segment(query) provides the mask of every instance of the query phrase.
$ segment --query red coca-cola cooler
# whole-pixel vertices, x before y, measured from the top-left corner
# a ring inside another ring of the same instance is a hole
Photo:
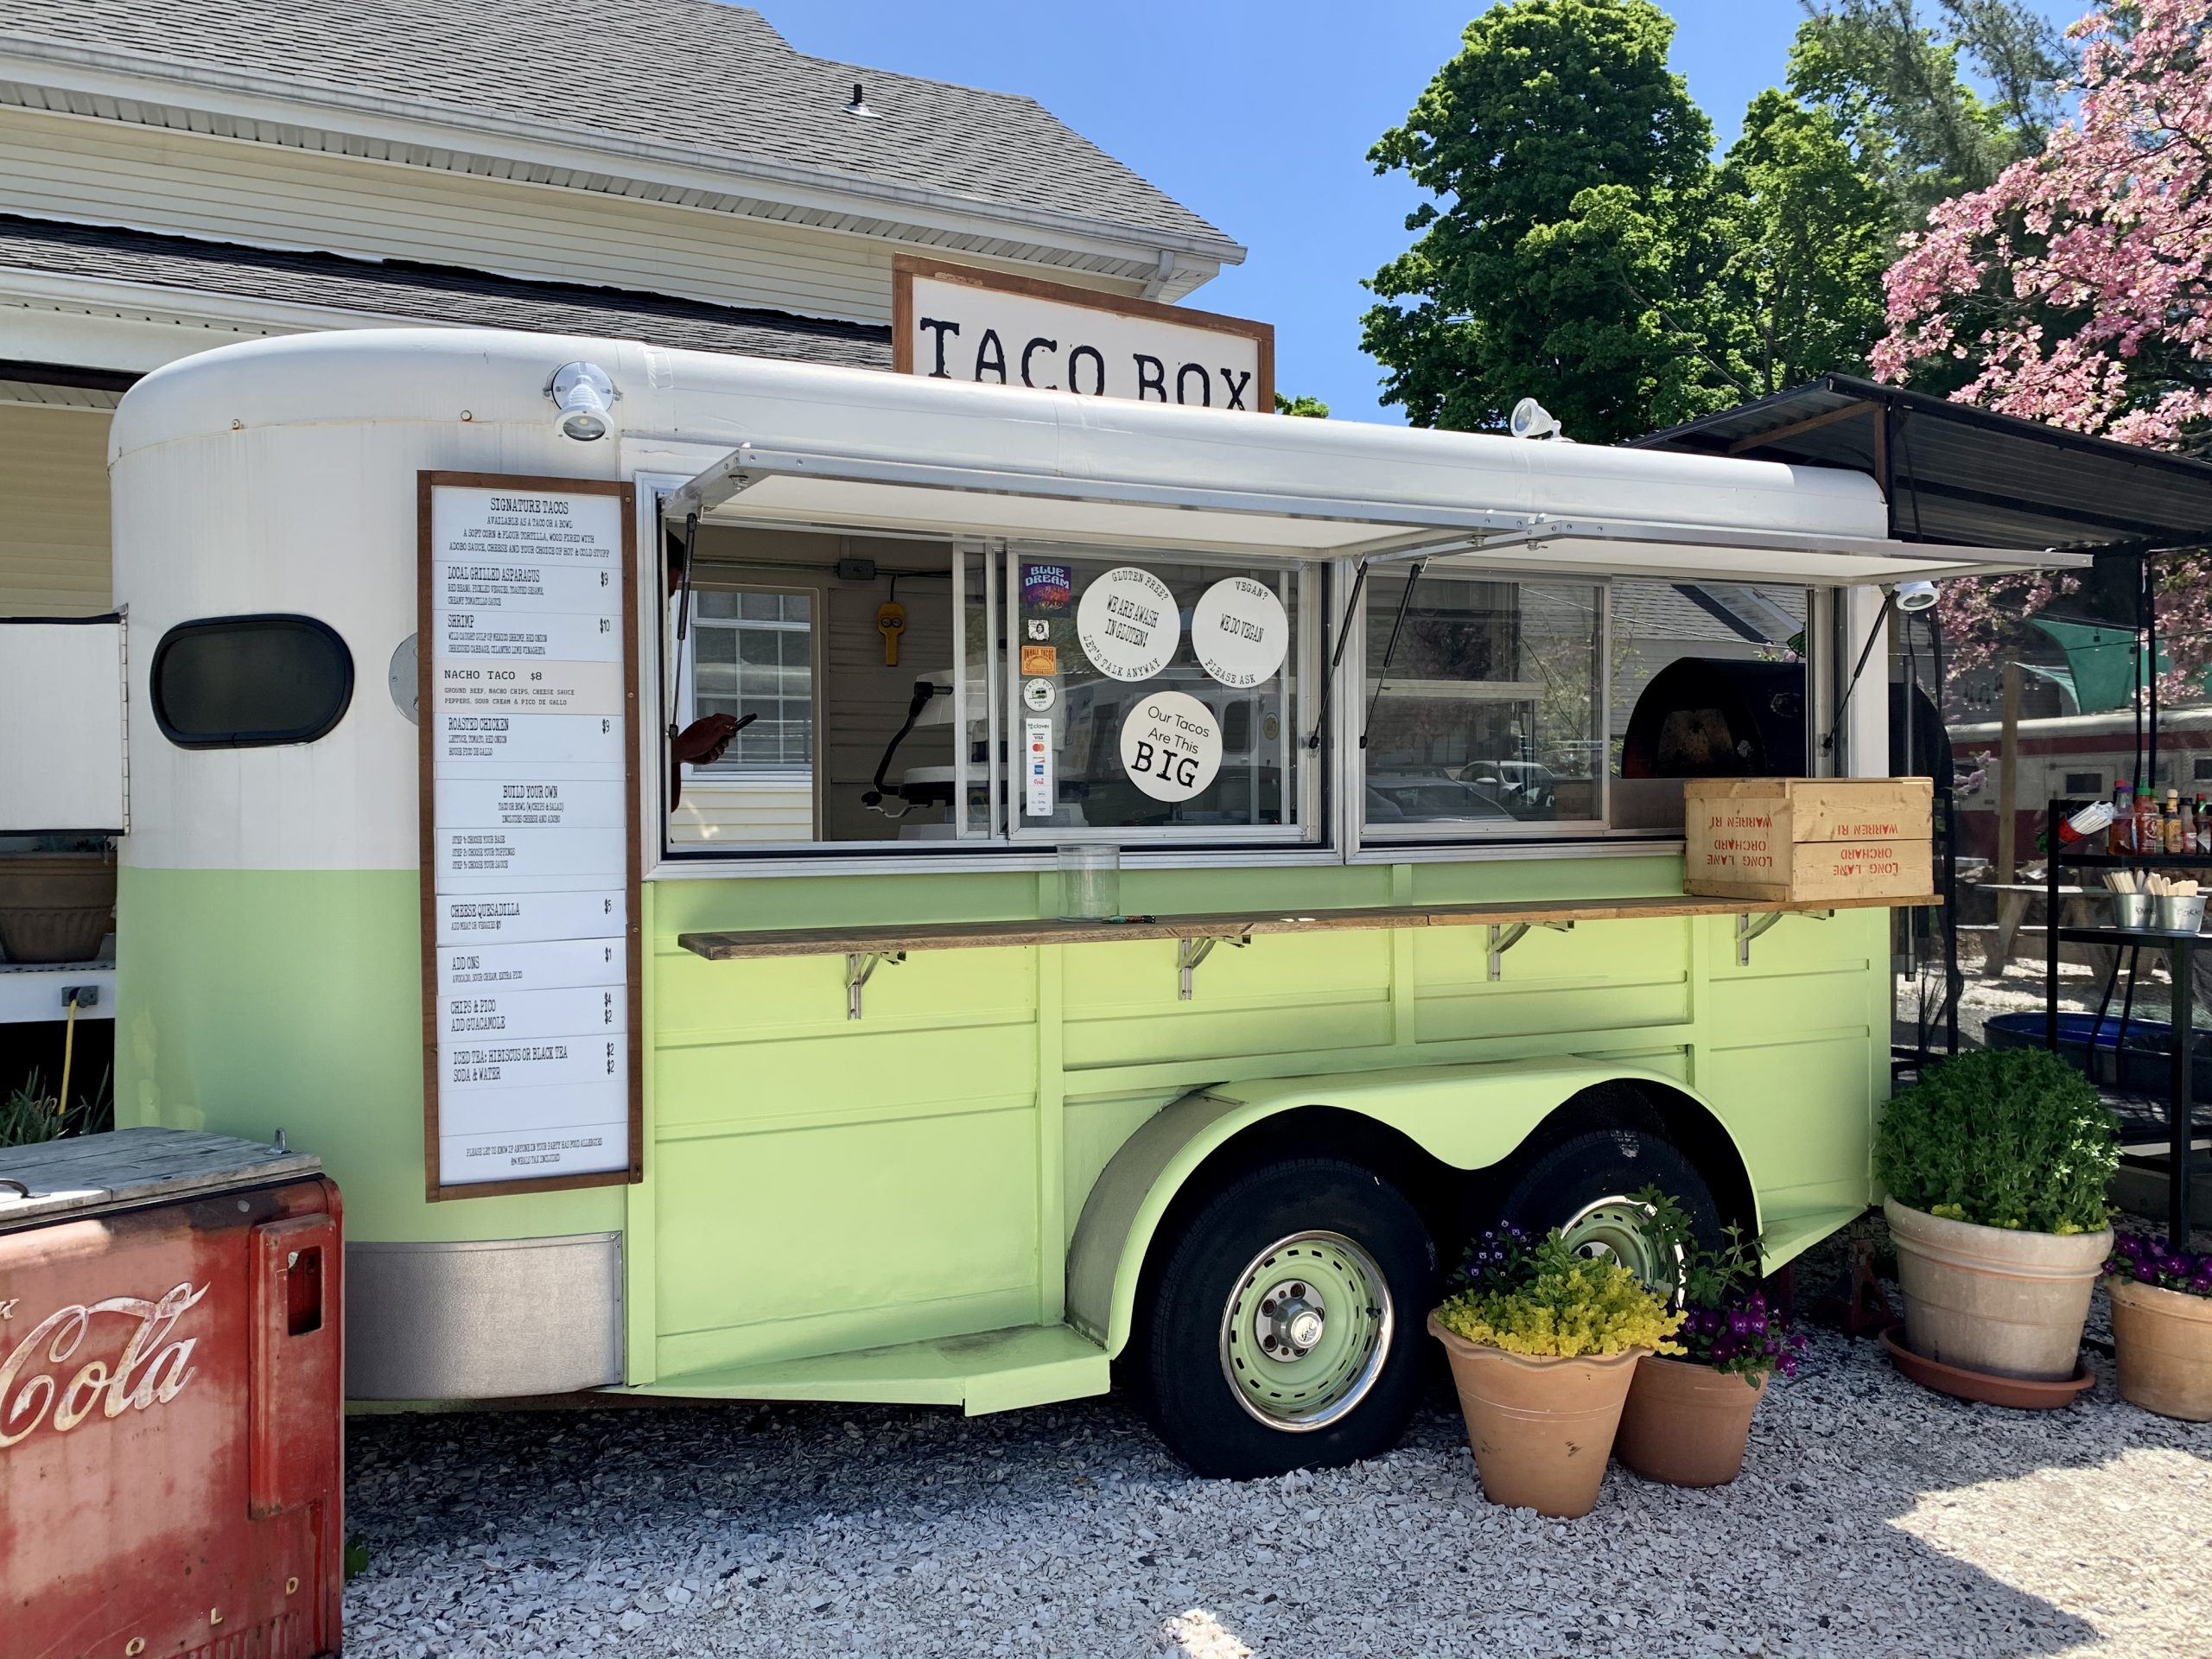
[[[300,1659],[338,1650],[342,1586],[340,1200],[314,1156],[216,1135],[143,1128],[0,1152],[0,1652],[8,1659]]]

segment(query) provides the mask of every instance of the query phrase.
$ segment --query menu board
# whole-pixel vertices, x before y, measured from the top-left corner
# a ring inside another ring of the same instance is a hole
[[[629,486],[601,481],[428,473],[420,475],[419,631],[426,1146],[432,1199],[636,1179],[641,1176],[638,867],[634,496]]]

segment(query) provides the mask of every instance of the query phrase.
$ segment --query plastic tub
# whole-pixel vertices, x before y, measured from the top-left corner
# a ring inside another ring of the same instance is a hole
[[[2166,1021],[2132,1018],[2126,1025],[2126,1052],[2114,1078],[2121,1023],[2116,995],[2113,1010],[2107,1014],[2095,1036],[2096,1063],[2093,1072],[2088,1065],[2093,1014],[2063,1013],[2059,1017],[2059,1052],[2070,1065],[2101,1081],[2115,1081],[2125,1089],[2163,1100],[2171,1082],[2171,1027]],[[1995,1015],[1986,1023],[1985,1041],[1990,1048],[2029,1048],[2044,1046],[2045,1015],[2036,1011]],[[2199,1032],[2195,1047],[2192,1096],[2198,1103],[2212,1100],[2212,1046]],[[2162,1006],[2168,993],[2162,984],[2154,993]]]

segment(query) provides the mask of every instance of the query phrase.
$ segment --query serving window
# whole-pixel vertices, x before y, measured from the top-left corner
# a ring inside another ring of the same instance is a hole
[[[1721,773],[1789,775],[1807,770],[1803,588],[1510,573],[1447,562],[1354,563],[1299,556],[960,540],[721,524],[699,529],[680,640],[681,584],[671,575],[663,663],[674,665],[678,785],[664,842],[671,855],[825,855],[1036,852],[1057,843],[1094,841],[1141,851],[1287,851],[1338,838],[1368,850],[1670,833],[1681,826],[1681,779]],[[1346,638],[1332,631],[1332,592],[1357,592]],[[685,746],[716,719],[741,727],[720,747]]]
[[[670,852],[902,852],[1089,841],[1160,847],[1292,843],[1319,837],[1318,763],[1301,742],[1306,689],[1315,681],[1323,574],[1316,561],[1121,552],[716,525],[700,530],[688,590],[672,576],[663,662],[674,665],[677,788],[665,836]],[[710,753],[717,718],[739,728]]]

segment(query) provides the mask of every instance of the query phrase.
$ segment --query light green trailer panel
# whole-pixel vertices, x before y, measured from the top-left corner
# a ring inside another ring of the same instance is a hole
[[[1212,953],[1195,974],[1192,1001],[1178,1001],[1175,945],[1165,941],[916,952],[869,980],[864,1020],[845,1020],[842,957],[705,962],[675,943],[785,899],[817,926],[884,919],[862,882],[800,895],[799,886],[688,881],[652,889],[651,1179],[632,1199],[652,1216],[651,1274],[632,1232],[632,1382],[672,1393],[835,1387],[852,1363],[810,1358],[868,1349],[884,1376],[904,1376],[935,1343],[1069,1319],[1118,1351],[1150,1233],[1182,1181],[1241,1128],[1297,1105],[1332,1105],[1392,1127],[1452,1167],[1478,1168],[1509,1156],[1532,1127],[1583,1087],[1616,1078],[1643,1078],[1700,1102],[1744,1158],[1777,1263],[1865,1205],[1869,1134],[1887,1071],[1886,911],[1785,917],[1738,963],[1732,916],[1597,922],[1526,936],[1490,981],[1485,929],[1400,929],[1273,936]],[[1343,906],[1679,893],[1679,860],[1649,858],[1273,873],[1276,903],[1311,909],[1303,885]],[[1219,901],[1213,872],[1127,875],[1130,906],[1164,914]],[[1004,913],[1036,883],[1014,875],[965,882],[977,918]],[[1152,1166],[1137,1199],[1113,1197],[1116,1154]],[[1088,1246],[1076,1229],[1089,1203],[1104,1230]]]

